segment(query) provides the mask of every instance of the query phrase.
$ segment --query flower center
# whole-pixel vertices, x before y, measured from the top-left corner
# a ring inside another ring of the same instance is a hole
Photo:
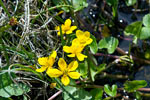
[[[68,75],[68,70],[64,70],[63,74],[64,72],[64,75]]]

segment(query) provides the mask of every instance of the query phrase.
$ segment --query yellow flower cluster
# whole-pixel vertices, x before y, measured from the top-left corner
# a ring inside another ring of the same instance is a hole
[[[66,62],[63,58],[59,58],[58,65],[59,66],[58,69],[52,67],[55,61],[56,55],[57,57],[57,52],[55,51],[53,51],[51,55],[48,57],[44,57],[38,58],[38,62],[42,67],[40,69],[36,69],[37,72],[42,72],[46,71],[47,75],[48,75],[52,78],[53,77],[58,77],[62,76],[61,79],[61,81],[65,86],[69,84],[70,82],[70,81],[69,77],[73,79],[79,79],[81,74],[75,71],[78,67],[78,62],[76,60],[72,61],[68,66]],[[76,33],[76,38],[72,40],[72,42],[71,46],[63,46],[63,51],[67,53],[71,53],[70,54],[66,56],[71,57],[78,57],[76,58],[80,61],[83,61],[85,57],[86,58],[88,57],[82,53],[84,47],[92,43],[93,40],[90,37],[90,32],[86,31],[84,32],[80,30],[77,30]],[[73,33],[73,31],[78,27],[74,26],[71,26],[71,20],[69,19],[67,19],[64,24],[61,25],[62,30],[62,34],[69,34]],[[60,35],[60,28],[58,25],[55,29],[59,32],[56,34]]]

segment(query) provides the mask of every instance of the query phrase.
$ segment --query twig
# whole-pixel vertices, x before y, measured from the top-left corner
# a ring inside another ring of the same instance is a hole
[[[47,100],[52,100],[56,98],[58,95],[62,93],[62,90],[60,90],[57,92],[52,96]]]

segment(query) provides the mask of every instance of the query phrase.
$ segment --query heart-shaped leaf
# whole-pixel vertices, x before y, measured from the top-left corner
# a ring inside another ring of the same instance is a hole
[[[99,49],[106,48],[107,49],[109,54],[112,54],[115,50],[117,47],[119,43],[118,39],[117,39],[113,37],[105,37],[107,38],[103,38],[103,39],[99,41],[98,46]]]
[[[104,90],[109,96],[114,97],[116,96],[117,92],[117,85],[112,85],[112,88],[109,88],[111,87],[107,84],[105,85],[104,86]]]

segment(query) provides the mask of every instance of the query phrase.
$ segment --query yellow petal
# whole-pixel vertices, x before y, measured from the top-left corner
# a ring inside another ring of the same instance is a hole
[[[85,30],[84,35],[85,37],[89,38],[90,36],[90,32],[86,31]]]
[[[73,40],[72,41],[72,46],[79,46],[80,44],[79,40],[76,38]]]
[[[50,85],[50,89],[51,87],[52,89],[56,87],[56,83],[51,83]]]
[[[60,27],[58,26],[56,26],[55,29],[56,30],[60,31]]]
[[[70,31],[66,31],[66,34],[71,34],[72,32],[72,30],[68,30]]]
[[[78,66],[78,62],[76,61],[72,61],[68,66],[68,71],[72,71],[76,70]]]
[[[57,32],[57,35],[60,36],[60,32],[61,31]]]
[[[63,46],[63,51],[67,53],[70,53],[72,50],[72,48],[68,46]]]
[[[62,75],[64,73],[62,72],[61,71],[57,69],[51,69],[53,68],[49,69],[48,69],[46,73],[51,77],[58,77]]]
[[[55,61],[55,58],[53,57],[49,57],[48,61],[47,64],[48,62],[48,67],[52,67]]]
[[[43,66],[40,68],[35,70],[38,72],[44,72],[47,68],[49,66]]]
[[[67,26],[69,26],[70,28],[71,24],[71,20],[69,19],[66,20],[64,25]]]
[[[83,31],[79,30],[77,30],[76,33],[77,38],[79,38],[83,35]]]
[[[78,28],[76,27],[78,26],[71,26],[70,30],[73,31]]]
[[[61,77],[61,81],[66,87],[70,82],[70,80],[68,76],[67,75],[63,75],[62,79]]]
[[[57,52],[56,51],[52,51],[51,55],[49,56],[52,57],[56,58],[57,54]]]
[[[80,78],[80,74],[77,72],[70,72],[68,73],[69,77],[71,77],[73,79],[79,79]]]
[[[88,57],[80,53],[79,54],[78,52],[77,57],[79,61],[83,61],[85,59],[83,58],[87,58]]]
[[[94,39],[89,38],[86,42],[86,45],[91,44],[93,40]]]
[[[38,58],[38,63],[41,65],[47,65],[48,57],[40,57],[42,58]]]
[[[67,67],[67,65],[64,59],[62,58],[60,58],[58,62],[58,65],[61,71],[64,71]]]
[[[69,57],[75,57],[75,54],[68,54],[70,55],[66,55]]]

